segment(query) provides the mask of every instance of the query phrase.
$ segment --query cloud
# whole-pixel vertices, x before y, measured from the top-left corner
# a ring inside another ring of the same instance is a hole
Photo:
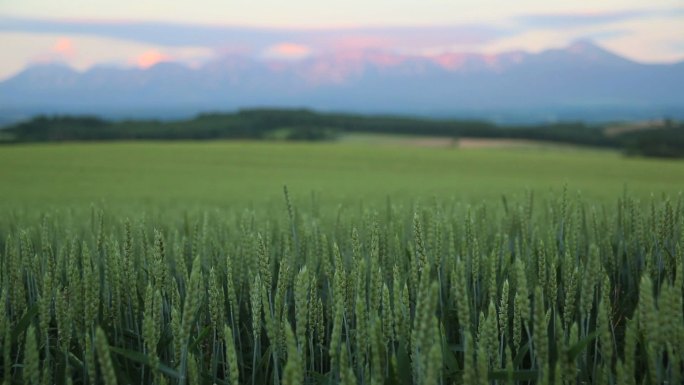
[[[75,56],[76,52],[72,39],[64,37],[57,39],[51,50],[55,54],[61,56],[65,58],[71,58]]]
[[[135,63],[138,67],[145,69],[153,66],[161,62],[171,61],[172,57],[156,50],[150,50],[142,53],[136,58]]]
[[[185,46],[205,47],[220,50],[230,47],[237,47],[242,50],[246,48],[255,53],[259,53],[283,42],[295,42],[319,51],[328,47],[360,49],[373,48],[398,49],[404,50],[428,46],[462,44],[480,44],[502,37],[510,33],[507,29],[483,24],[463,24],[436,26],[409,26],[387,27],[300,29],[286,28],[263,28],[152,22],[77,20],[56,20],[0,17],[0,31],[48,34],[75,34],[105,37],[170,47]]]
[[[528,14],[517,17],[470,23],[424,26],[348,27],[314,28],[264,28],[166,22],[48,19],[0,17],[0,40],[15,41],[17,36],[32,44],[4,44],[13,51],[14,68],[31,61],[62,61],[83,70],[101,62],[148,67],[163,61],[175,61],[189,65],[201,65],[216,58],[236,55],[259,59],[297,60],[318,55],[335,55],[340,60],[378,53],[378,62],[394,60],[392,55],[436,55],[467,52],[488,53],[523,50],[534,52],[565,45],[576,39],[587,38],[611,44],[610,48],[634,59],[645,61],[672,60],[681,58],[681,23],[684,16],[684,7],[665,9],[631,9],[615,11]],[[0,78],[3,70],[0,65]]]
[[[264,51],[263,56],[267,58],[281,59],[288,60],[297,60],[302,59],[308,57],[312,53],[312,49],[305,45],[287,42],[283,42],[269,47]]]
[[[67,63],[71,64],[76,57],[76,50],[72,39],[65,37],[59,37],[47,51],[42,51],[35,54],[29,59],[30,62],[37,63]]]
[[[559,29],[589,26],[595,26],[615,23],[634,20],[639,20],[657,18],[675,18],[684,17],[684,8],[673,8],[669,9],[637,9],[615,11],[583,12],[573,12],[523,15],[515,18],[514,21],[518,22],[522,27],[535,28],[544,28]]]
[[[237,41],[258,46],[267,46],[279,40],[296,41],[299,35],[298,31],[283,29],[274,29],[174,23],[152,22],[88,20],[35,19],[27,18],[0,17],[0,32],[22,32],[46,34],[70,34],[87,35],[132,41],[140,43],[170,46],[187,46],[220,47],[224,45],[229,45]]]

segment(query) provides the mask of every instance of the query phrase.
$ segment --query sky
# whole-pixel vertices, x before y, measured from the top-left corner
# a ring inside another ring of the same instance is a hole
[[[8,78],[30,65],[58,62],[83,70],[99,65],[146,68],[163,61],[177,61],[192,66],[199,66],[218,57],[234,54],[248,55],[258,59],[300,60],[314,55],[359,50],[377,50],[415,55],[435,55],[451,52],[495,53],[519,50],[533,52],[566,46],[577,40],[591,40],[603,47],[635,61],[650,63],[670,63],[684,60],[684,0],[600,0],[555,1],[551,0],[348,0],[334,2],[323,0],[58,0],[0,0],[0,45],[3,53],[0,62],[0,80]]]

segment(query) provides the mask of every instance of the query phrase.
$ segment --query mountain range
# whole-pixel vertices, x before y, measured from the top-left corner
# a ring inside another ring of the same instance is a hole
[[[517,51],[493,55],[453,53],[425,56],[385,52],[376,50],[335,52],[291,60],[233,55],[219,58],[196,67],[170,62],[162,62],[145,69],[98,66],[81,72],[59,63],[35,65],[0,83],[0,110],[5,120],[31,113],[75,113],[135,115],[145,114],[162,118],[173,115],[260,106],[303,107],[326,110],[443,116],[464,116],[504,120],[508,118],[547,120],[572,118],[574,113],[587,120],[610,120],[668,117],[684,118],[684,62],[669,64],[645,64],[632,61],[608,51],[588,41],[580,41],[564,48],[532,53]]]

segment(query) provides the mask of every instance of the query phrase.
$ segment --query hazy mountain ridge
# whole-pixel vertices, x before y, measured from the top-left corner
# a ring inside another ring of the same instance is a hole
[[[413,113],[421,113],[477,110],[491,112],[520,109],[541,110],[579,109],[586,108],[643,109],[654,112],[684,109],[684,63],[668,64],[642,64],[623,58],[586,41],[581,41],[562,49],[545,50],[539,53],[511,52],[494,55],[463,53],[449,53],[431,56],[421,56],[374,51],[348,51],[317,55],[298,60],[280,60],[234,56],[222,57],[195,69],[171,62],[160,63],[147,69],[95,67],[81,73],[61,64],[38,65],[29,68],[0,84],[0,104],[10,109],[31,108],[72,112],[105,107],[124,110],[184,106],[190,110],[227,109],[258,105],[299,106],[321,109]]]

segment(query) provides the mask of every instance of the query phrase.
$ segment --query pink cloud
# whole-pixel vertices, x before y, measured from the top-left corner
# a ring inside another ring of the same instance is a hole
[[[461,68],[465,63],[469,55],[465,54],[455,53],[447,53],[439,55],[433,57],[432,60],[438,64],[445,69],[454,70]]]
[[[264,57],[292,60],[302,59],[308,57],[312,52],[311,48],[305,45],[285,42],[268,47],[264,53]]]
[[[31,62],[36,63],[68,62],[76,56],[76,50],[72,39],[64,37],[59,37],[47,52],[45,51],[36,55],[30,59]]]
[[[384,37],[360,35],[353,35],[337,38],[336,38],[329,42],[321,42],[324,44],[330,44],[334,50],[356,50],[377,49],[391,47],[394,43],[389,39]]]
[[[52,47],[51,52],[62,57],[66,58],[70,58],[76,55],[76,51],[73,42],[70,38],[63,37],[58,39]]]
[[[136,58],[135,62],[138,67],[145,69],[153,66],[161,62],[170,61],[172,58],[168,55],[163,53],[156,50],[150,50],[143,53]]]

